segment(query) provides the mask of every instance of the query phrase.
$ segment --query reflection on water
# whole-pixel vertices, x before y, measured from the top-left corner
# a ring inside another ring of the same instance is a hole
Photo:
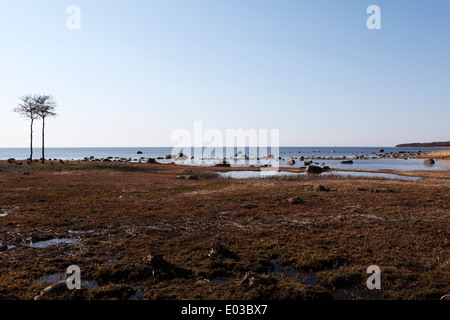
[[[26,246],[33,248],[46,248],[57,245],[65,245],[63,244],[70,245],[74,245],[79,241],[72,239],[65,238],[59,239],[55,239],[52,239],[29,244]]]
[[[51,274],[43,276],[36,280],[37,283],[44,283],[53,284],[63,280],[66,280],[68,276],[67,276],[63,273],[53,273],[55,274]],[[99,288],[99,286],[96,282],[90,281],[81,281],[82,288],[83,287],[84,287],[88,289],[94,289]]]
[[[422,179],[421,177],[405,176],[395,174],[385,173],[364,172],[348,171],[335,171],[331,172],[326,172],[322,174],[326,175],[333,174],[337,175],[346,176],[354,176],[361,177],[378,178],[394,179],[405,180],[418,180]]]
[[[379,158],[380,155],[395,153],[407,155],[420,151],[425,152],[442,151],[442,148],[395,148],[383,147],[385,153],[378,152],[379,147],[279,147],[279,154],[281,167],[291,167],[285,163],[290,159],[295,159],[296,163],[293,167],[304,166],[303,161],[298,160],[298,156],[303,156],[307,160],[311,160],[320,165],[326,165],[332,168],[345,169],[351,168],[357,170],[380,170],[384,169],[402,171],[432,170],[445,171],[450,171],[450,161],[438,161],[433,165],[424,165],[422,159],[411,159],[405,160],[401,159]],[[91,156],[98,159],[110,157],[114,160],[122,159],[126,160],[137,161],[142,157],[145,159],[163,157],[167,155],[176,155],[179,151],[198,160],[198,154],[205,161],[201,163],[194,163],[190,165],[211,165],[219,159],[226,158],[243,160],[248,155],[249,161],[233,164],[232,166],[260,165],[262,161],[256,161],[257,156],[261,158],[264,154],[274,152],[269,148],[239,148],[223,149],[177,148],[164,147],[160,148],[47,148],[46,153],[50,159],[79,160]],[[0,159],[4,160],[12,158],[24,160],[29,157],[29,148],[0,148]],[[343,157],[353,160],[353,164],[349,165],[340,163]],[[355,156],[364,156],[368,160],[354,160]],[[170,163],[171,159],[157,159],[161,163]],[[136,152],[143,151],[142,155]],[[329,160],[333,157],[337,160]]]
[[[297,172],[270,171],[230,171],[228,172],[218,172],[219,177],[226,179],[252,179],[289,176],[303,176],[307,174],[304,172],[295,173]],[[400,179],[398,180],[418,180],[423,178],[419,177],[404,176],[395,174],[385,173],[364,172],[344,171],[330,171],[322,173],[322,175],[339,175],[344,177],[347,176],[351,176],[371,178]]]
[[[231,171],[227,172],[218,172],[218,174],[221,178],[228,179],[243,179],[260,178],[264,178],[282,176],[289,176],[304,175],[305,173],[284,172],[282,171]]]
[[[274,271],[273,272],[275,276],[282,277],[291,278],[295,278],[300,280],[307,285],[313,286],[317,286],[318,284],[318,279],[316,275],[315,274],[307,273],[303,273],[299,272],[290,266],[283,266],[279,265],[277,259],[270,260],[271,261],[274,267]]]

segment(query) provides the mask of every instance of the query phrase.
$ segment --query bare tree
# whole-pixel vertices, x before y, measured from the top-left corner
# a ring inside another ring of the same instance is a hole
[[[42,163],[45,163],[45,149],[44,145],[45,141],[45,119],[48,117],[52,117],[56,116],[55,107],[56,109],[57,104],[53,96],[49,95],[39,95],[34,98],[38,116],[42,119],[42,160],[41,158]]]
[[[33,95],[32,96],[31,94],[20,97],[21,102],[18,105],[13,111],[17,113],[26,118],[30,119],[30,156],[29,158],[32,163],[33,153],[33,128],[34,120],[36,120],[38,116],[36,103],[35,98]]]

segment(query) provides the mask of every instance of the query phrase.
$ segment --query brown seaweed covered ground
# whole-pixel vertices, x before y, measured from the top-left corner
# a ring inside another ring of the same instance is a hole
[[[64,273],[68,266],[77,264],[81,269],[83,288],[48,298],[78,299],[309,299],[351,298],[358,299],[437,299],[450,292],[449,242],[450,184],[448,172],[438,173],[417,181],[341,178],[333,176],[308,178],[227,180],[218,178],[213,172],[227,168],[196,168],[173,165],[101,163],[35,164],[19,168],[0,161],[0,299],[32,299]],[[366,289],[367,269],[371,264],[381,267],[382,290]],[[46,247],[38,247],[52,239],[63,239],[61,243]],[[195,175],[197,179],[180,179],[179,175]],[[318,184],[325,186],[325,192],[315,188]],[[293,268],[280,273],[281,266]]]

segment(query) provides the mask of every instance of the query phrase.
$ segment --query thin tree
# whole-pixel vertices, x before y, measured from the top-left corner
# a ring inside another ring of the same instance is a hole
[[[50,95],[39,95],[34,98],[37,109],[37,114],[42,120],[42,160],[41,158],[42,163],[45,163],[45,145],[44,147],[45,141],[45,119],[48,117],[52,117],[56,116],[55,107],[56,109],[57,104],[54,98]]]
[[[13,111],[17,113],[26,118],[30,119],[30,155],[29,159],[32,163],[33,159],[33,128],[34,120],[36,120],[38,116],[36,102],[35,103],[35,98],[33,95],[29,94],[30,95],[26,95],[19,98],[21,101],[18,105]]]

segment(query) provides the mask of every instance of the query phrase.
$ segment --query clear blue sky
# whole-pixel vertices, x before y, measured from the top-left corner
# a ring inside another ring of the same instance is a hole
[[[0,0],[0,147],[27,147],[29,142],[28,123],[12,111],[21,95],[28,93],[52,93],[59,103],[58,118],[48,120],[46,145],[50,147],[139,146],[172,146],[171,133],[178,128],[193,129],[194,120],[202,120],[204,128],[280,129],[281,146],[390,146],[405,142],[450,140],[450,1],[376,0],[307,1],[295,0],[108,0]],[[368,30],[366,8],[373,4],[381,6],[381,30]],[[66,8],[73,3],[81,8],[81,30],[68,30]],[[40,145],[39,121],[36,126],[36,146]]]

